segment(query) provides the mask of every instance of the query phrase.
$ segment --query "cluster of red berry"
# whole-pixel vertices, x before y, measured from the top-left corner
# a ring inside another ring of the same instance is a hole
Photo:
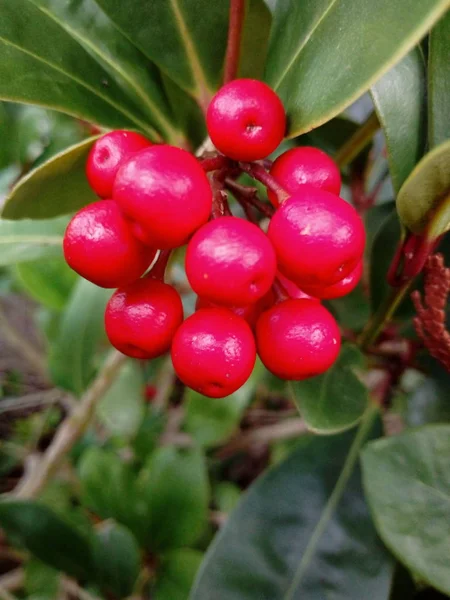
[[[94,145],[87,161],[87,177],[94,191],[102,198],[79,211],[69,223],[64,240],[64,254],[69,265],[85,278],[102,287],[119,287],[108,303],[105,316],[106,333],[114,347],[133,358],[151,359],[171,350],[174,369],[183,383],[210,397],[224,397],[239,388],[250,376],[258,353],[267,368],[281,378],[299,380],[322,373],[334,363],[340,348],[339,328],[330,312],[320,303],[320,299],[339,297],[353,290],[361,275],[365,235],[362,221],[352,206],[339,197],[341,182],[338,168],[324,152],[310,147],[291,148],[272,163],[262,160],[275,150],[284,137],[286,119],[283,105],[274,91],[260,81],[241,79],[227,84],[214,96],[207,113],[208,133],[219,152],[200,160],[184,150],[168,145],[155,145],[137,133],[116,130],[103,136]],[[223,210],[224,186],[214,189],[228,177],[233,182],[244,170],[267,183],[269,199],[275,208],[266,235],[258,225]],[[186,244],[186,275],[198,299],[195,313],[183,321],[183,306],[177,290],[162,281],[170,250]]]

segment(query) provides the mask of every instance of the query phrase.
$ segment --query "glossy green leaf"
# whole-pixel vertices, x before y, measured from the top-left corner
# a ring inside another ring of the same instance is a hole
[[[140,571],[141,560],[139,547],[137,541],[128,529],[113,522],[105,522],[97,529],[93,544],[93,558],[96,581],[101,588],[108,591],[116,597],[125,598],[131,594]]]
[[[53,600],[57,597],[60,583],[60,574],[55,569],[36,559],[31,559],[26,564],[24,568],[25,581],[24,582],[24,588],[27,594],[27,597],[40,598],[43,600]]]
[[[448,459],[450,454],[450,425],[431,425],[370,444],[362,453],[364,485],[376,526],[383,540],[391,551],[420,578],[446,594],[450,594],[450,572],[448,568],[448,557],[450,553],[450,468]]]
[[[326,434],[333,434],[354,426],[361,418],[367,408],[368,400],[368,392],[366,387],[358,377],[357,373],[364,368],[365,362],[364,357],[357,347],[352,345],[344,345],[336,362],[325,374],[299,382],[292,382],[295,400],[309,429],[317,433]]]
[[[23,262],[17,266],[15,272],[19,283],[29,295],[43,305],[56,310],[62,310],[66,303],[74,285],[77,279],[75,272],[70,269],[62,256],[33,262]]]
[[[74,288],[68,303],[63,314],[58,338],[51,348],[50,359],[50,371],[55,384],[78,395],[82,393],[91,380],[95,372],[95,365],[94,361],[99,342],[104,336],[104,309],[111,294],[111,290],[102,289],[87,281],[80,278]]]
[[[174,447],[165,447],[155,450],[140,473],[138,487],[147,508],[146,516],[141,525],[142,529],[146,531],[147,546],[153,550],[161,551],[188,546],[196,542],[206,527],[208,520],[208,506],[210,494],[205,461],[203,454],[199,449],[178,449]]]
[[[397,197],[397,210],[400,218],[404,225],[414,233],[421,233],[430,221],[433,221],[429,235],[436,238],[450,229],[450,139],[435,148],[422,159],[404,183]]]
[[[90,543],[75,529],[64,520],[47,507],[36,502],[15,500],[3,500],[0,504],[0,525],[15,542],[22,545],[37,558],[48,565],[77,578],[87,578],[92,570],[92,559]]]
[[[217,445],[229,438],[236,430],[244,412],[250,402],[263,371],[262,364],[258,361],[250,378],[239,390],[227,397],[218,399],[213,402],[208,398],[190,389],[185,390],[185,413],[184,430],[190,434],[200,445],[207,447]]]
[[[390,173],[394,189],[396,194],[423,154],[426,140],[426,86],[425,63],[423,55],[419,48],[415,48],[371,87],[371,93],[377,114],[385,135],[388,153]]]
[[[0,5],[1,20],[0,25],[0,97],[8,100],[43,105],[111,128],[136,127],[153,135],[154,131],[135,103],[126,94],[107,70],[100,65],[76,38],[63,27],[51,10],[47,12],[29,0],[15,0],[14,4],[7,0],[1,0]],[[19,73],[27,73],[20,78]]]
[[[201,562],[203,556],[201,552],[190,549],[180,549],[168,553],[163,556],[158,571],[156,585],[154,591],[154,596],[155,600],[186,600]]]
[[[228,14],[228,2],[211,2],[207,0],[170,0],[144,3],[140,0],[129,0],[125,3],[121,0],[97,0],[97,2],[128,38],[165,73],[181,87],[199,100],[200,104],[206,105],[212,92],[219,84],[226,45]]]
[[[366,292],[360,283],[351,293],[341,298],[327,301],[326,305],[331,311],[336,318],[341,327],[350,329],[354,331],[359,331],[363,329],[370,315],[370,307]]]
[[[336,436],[325,437],[309,435],[302,437],[296,447],[284,460],[273,467],[250,487],[209,548],[189,600],[236,600],[322,600],[328,597],[338,600],[386,600],[389,591],[391,572],[391,561],[377,536],[364,500],[358,462],[360,449],[368,437],[379,436],[380,423],[373,424],[373,413],[368,413],[356,434],[349,432]]]
[[[442,18],[433,29],[430,35],[429,41],[428,88],[428,111],[429,141],[431,147],[436,146],[450,138],[450,104],[448,100],[450,96],[450,10]]]
[[[269,9],[263,0],[248,0],[246,3],[246,10],[243,28],[240,52],[240,60],[238,72],[238,77],[247,78],[262,79],[264,71],[267,54],[272,17]]]
[[[97,137],[92,137],[56,155],[23,177],[6,198],[2,211],[2,216],[7,219],[21,219],[25,218],[38,219],[46,219],[75,211],[98,198],[89,186],[85,173],[85,164],[90,150]]]
[[[59,218],[36,221],[29,220],[13,221],[0,219],[0,266],[10,265],[22,262],[38,260],[45,258],[62,256],[62,245],[64,232],[67,225],[67,218]]]
[[[448,0],[396,0],[361,0],[357,2],[330,0],[285,0],[276,3],[266,71],[266,80],[280,95],[285,105],[289,120],[288,137],[293,137],[316,127],[340,113],[367,90],[386,72],[411,50],[448,7]]]

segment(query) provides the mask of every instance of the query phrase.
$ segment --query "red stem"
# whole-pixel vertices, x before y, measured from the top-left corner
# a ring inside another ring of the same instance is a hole
[[[200,163],[202,167],[205,172],[209,172],[225,168],[230,166],[231,161],[226,157],[221,155],[217,155],[212,157],[199,159]]]
[[[213,194],[213,204],[211,216],[214,219],[224,216],[231,216],[232,214],[229,207],[227,199],[227,195],[224,189],[224,184],[227,173],[227,169],[223,169],[225,170],[214,173],[211,179],[211,186]]]
[[[151,278],[163,281],[167,265],[171,254],[171,250],[160,250],[159,255],[155,263],[149,272],[147,276]]]
[[[224,72],[224,84],[229,82],[236,78],[239,63],[241,40],[245,10],[245,0],[230,0],[229,21],[228,36]]]
[[[233,193],[237,200],[244,208],[249,205],[255,208],[265,216],[269,218],[273,216],[275,209],[270,205],[261,201],[258,197],[256,188],[244,186],[228,178],[226,180],[226,187]]]
[[[266,171],[262,166],[254,163],[246,163],[240,162],[239,167],[245,172],[255,179],[262,183],[271,191],[275,194],[280,204],[290,196],[286,191],[273,176]]]

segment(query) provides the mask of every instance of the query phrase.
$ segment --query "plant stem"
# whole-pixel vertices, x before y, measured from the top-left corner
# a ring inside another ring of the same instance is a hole
[[[71,414],[62,422],[50,444],[35,469],[25,476],[16,489],[14,495],[21,498],[34,498],[42,491],[50,479],[59,468],[65,457],[88,427],[94,414],[97,404],[113,383],[120,369],[127,358],[116,351],[112,351],[96,378],[77,404]]]
[[[262,183],[277,196],[278,202],[281,203],[289,197],[289,195],[286,191],[272,175],[265,170],[263,166],[255,163],[251,163],[239,162],[239,168],[255,179]]]
[[[200,159],[200,163],[204,171],[207,172],[214,171],[220,169],[227,168],[230,164],[230,159],[222,155],[212,156],[214,157]]]
[[[226,188],[230,190],[234,195],[239,203],[244,206],[249,205],[255,208],[268,218],[272,217],[275,211],[274,208],[270,205],[261,201],[258,197],[257,189],[256,188],[244,186],[227,177],[225,182]]]
[[[341,168],[351,163],[370,142],[376,132],[379,128],[379,119],[374,111],[368,118],[356,131],[350,138],[338,151],[333,158],[340,168]]]
[[[228,36],[225,61],[224,74],[224,84],[229,82],[236,78],[239,64],[240,51],[242,31],[245,12],[245,0],[230,0],[229,21]]]

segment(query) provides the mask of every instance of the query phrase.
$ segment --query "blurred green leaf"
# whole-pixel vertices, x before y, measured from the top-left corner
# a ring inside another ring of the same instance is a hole
[[[436,147],[422,159],[402,186],[397,197],[397,211],[402,222],[414,233],[421,233],[432,217],[433,223],[429,235],[433,238],[438,237],[450,229],[450,139]]]
[[[191,545],[196,542],[206,527],[208,520],[208,508],[210,492],[204,455],[201,450],[196,448],[178,449],[174,447],[162,447],[154,451],[139,475],[138,492],[148,510],[141,526],[146,533],[147,547],[159,552]]]
[[[361,0],[356,3],[345,3],[327,0],[285,0],[276,3],[266,70],[266,80],[279,94],[285,105],[289,121],[288,137],[293,137],[316,127],[334,117],[358,98],[381,76],[391,68],[419,42],[426,32],[448,7],[448,0],[424,0],[412,3],[408,0]]]
[[[237,485],[227,481],[220,481],[214,488],[214,500],[219,511],[226,513],[231,512],[239,502],[242,493],[240,489]]]
[[[92,570],[92,558],[90,542],[68,523],[45,506],[33,501],[9,500],[2,500],[0,504],[0,525],[15,542],[21,544],[37,558],[48,565],[77,578],[88,578]]]
[[[60,575],[55,569],[36,559],[31,559],[26,564],[24,568],[25,575],[24,588],[28,596],[37,597],[48,600],[54,600],[58,594],[60,582]]]
[[[80,118],[113,128],[128,127],[141,128],[153,135],[154,131],[135,103],[129,98],[106,69],[100,65],[73,34],[64,29],[52,13],[28,0],[15,0],[14,4],[6,0],[1,0],[0,5],[1,20],[0,25],[0,97],[8,100],[35,104],[59,110]],[[26,72],[26,77],[17,75]]]
[[[368,401],[368,392],[366,387],[357,376],[356,372],[363,369],[365,365],[364,355],[354,346],[349,344],[343,346],[337,360],[325,374],[299,382],[292,382],[295,400],[298,405],[302,416],[310,430],[322,434],[334,434],[356,425],[363,415],[367,407]]]
[[[128,438],[135,435],[143,419],[145,410],[144,395],[144,381],[143,372],[137,361],[128,361],[121,370],[120,374],[111,387],[99,403],[97,410],[97,415],[100,421],[107,429],[111,434],[121,436]]]
[[[243,27],[240,51],[240,62],[238,72],[238,77],[245,78],[262,79],[264,71],[268,47],[269,37],[272,19],[270,11],[263,0],[248,0],[246,3],[246,10]]]
[[[371,93],[377,114],[385,135],[391,176],[394,189],[397,193],[404,182],[422,156],[424,151],[426,139],[426,86],[425,63],[423,55],[419,48],[415,48],[371,87]]]
[[[351,293],[341,298],[330,300],[325,303],[337,319],[341,327],[350,329],[354,331],[359,331],[363,329],[370,315],[370,309],[369,300],[362,284],[359,284]]]
[[[95,372],[95,357],[99,343],[104,336],[104,329],[103,318],[105,306],[111,294],[111,290],[102,289],[87,281],[80,278],[74,288],[62,316],[58,339],[51,345],[50,360],[49,366],[52,378],[55,384],[78,395],[82,393],[91,380]]]
[[[358,464],[359,451],[367,439],[380,435],[380,424],[373,422],[374,412],[367,414],[356,434],[352,432],[326,437],[305,435],[284,461],[273,467],[250,487],[209,548],[190,596],[190,600],[203,600],[217,598],[224,600],[300,599],[319,600],[328,597],[350,600],[386,600],[389,591],[392,568],[391,561],[377,536],[364,500]]]
[[[63,236],[67,223],[67,218],[61,218],[36,221],[27,220],[15,221],[9,221],[4,219],[0,219],[0,266],[8,265],[28,261],[39,260],[43,258],[62,256],[62,248]]]
[[[135,454],[140,461],[144,462],[150,454],[156,448],[159,438],[163,432],[166,421],[166,415],[158,410],[154,410],[150,407],[141,424],[132,443]]]
[[[228,2],[211,2],[207,0],[168,0],[164,2],[151,2],[143,3],[139,0],[129,0],[125,3],[120,0],[97,0],[97,2],[125,35],[150,59],[182,88],[198,99],[204,107],[211,93],[219,84],[225,50],[228,18]]]
[[[158,572],[154,595],[155,600],[186,600],[188,596],[203,556],[200,552],[190,549],[179,549],[163,555]]]
[[[436,25],[431,32],[429,40],[428,87],[428,110],[429,142],[431,147],[436,146],[450,138],[450,105],[448,100],[450,96],[450,11],[448,11]]]
[[[58,154],[23,177],[11,191],[5,201],[2,211],[2,217],[9,219],[46,219],[75,211],[98,198],[89,186],[85,173],[85,165],[88,154],[98,135],[77,144]]]
[[[139,574],[141,560],[139,547],[136,540],[129,530],[122,526],[112,522],[105,522],[97,529],[93,544],[93,557],[96,581],[101,588],[108,591],[116,597],[125,598],[131,594]]]
[[[450,553],[450,468],[448,458],[450,454],[450,425],[430,425],[425,427],[372,443],[362,452],[364,486],[377,529],[389,549],[410,569],[420,578],[442,592],[450,595],[450,573],[448,567],[448,557]]]
[[[77,279],[77,275],[68,266],[63,258],[56,257],[32,262],[24,262],[16,266],[15,273],[20,284],[30,296],[45,306],[57,310],[63,309]]]

